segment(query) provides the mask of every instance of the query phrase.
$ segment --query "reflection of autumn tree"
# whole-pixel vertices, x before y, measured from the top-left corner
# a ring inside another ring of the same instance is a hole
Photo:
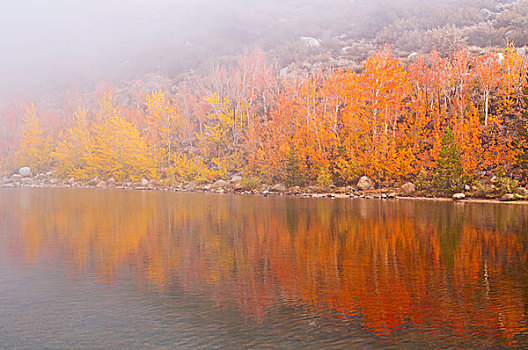
[[[381,336],[414,325],[441,334],[501,334],[508,339],[526,329],[526,297],[519,283],[528,279],[526,238],[519,230],[528,224],[528,213],[524,207],[423,202],[335,201],[187,194],[86,191],[82,193],[65,191],[24,191],[25,199],[13,196],[9,202],[13,209],[0,205],[2,223],[12,230],[21,230],[27,262],[33,263],[42,258],[66,258],[77,270],[70,273],[94,269],[103,280],[112,281],[120,269],[131,269],[139,274],[143,282],[161,288],[170,288],[176,282],[186,290],[206,291],[218,305],[235,305],[247,316],[261,321],[277,303],[306,306],[315,315],[331,310],[342,320],[353,321],[360,317],[363,326]]]

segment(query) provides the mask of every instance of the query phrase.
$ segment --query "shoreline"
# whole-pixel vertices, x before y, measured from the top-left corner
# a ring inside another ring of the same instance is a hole
[[[94,185],[92,181],[85,183],[74,182],[74,181],[41,176],[29,177],[23,177],[19,175],[14,178],[5,176],[0,179],[0,189],[15,188],[60,188],[114,190],[137,191],[156,191],[202,193],[223,193],[243,195],[253,195],[266,197],[273,196],[298,197],[316,199],[320,198],[335,199],[369,199],[390,200],[445,201],[464,203],[521,204],[528,205],[528,198],[519,196],[514,199],[504,200],[497,198],[490,198],[472,197],[470,192],[465,198],[455,200],[451,197],[433,196],[427,196],[427,193],[418,193],[414,195],[403,194],[399,188],[383,188],[372,190],[359,190],[355,189],[348,191],[343,187],[331,189],[318,188],[318,191],[311,191],[307,188],[301,188],[297,186],[280,191],[269,189],[273,186],[263,185],[267,189],[247,190],[227,185],[221,188],[213,187],[213,184],[192,185],[192,182],[185,185],[181,184],[172,186],[149,183],[133,183],[128,185],[109,183],[101,181]]]

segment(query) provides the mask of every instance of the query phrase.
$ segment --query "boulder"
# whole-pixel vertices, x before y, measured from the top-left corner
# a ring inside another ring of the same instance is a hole
[[[301,36],[300,39],[306,46],[312,48],[316,48],[321,46],[321,44],[320,40],[317,39],[312,37],[306,36]]]
[[[510,193],[506,194],[505,194],[500,198],[498,199],[501,201],[513,201],[517,199],[515,195]]]
[[[31,175],[31,171],[29,167],[21,167],[19,170],[19,175],[21,175],[23,177],[29,177]]]
[[[184,188],[186,190],[192,190],[196,189],[197,185],[197,183],[193,181],[194,182],[191,182],[185,185]]]
[[[463,193],[455,193],[454,195],[453,193],[452,199],[455,200],[460,200],[465,198],[465,194]]]
[[[327,189],[325,187],[318,185],[315,185],[307,187],[307,191],[311,193],[322,193],[326,192]]]
[[[235,175],[234,177],[233,175],[230,181],[233,183],[237,183],[241,181],[242,179],[242,177],[238,175]]]
[[[276,184],[271,187],[270,191],[275,192],[285,192],[287,191],[287,187],[283,184],[279,183],[280,184]]]
[[[355,192],[356,190],[357,189],[352,186],[347,186],[345,190],[347,191],[345,192]]]
[[[22,177],[20,180],[21,183],[26,184],[32,182],[32,179],[28,177]]]
[[[523,197],[528,196],[528,190],[524,187],[518,187],[516,191],[516,194],[523,196]]]
[[[141,186],[145,187],[149,185],[149,181],[147,179],[143,178],[140,181]]]
[[[106,181],[99,181],[96,186],[98,188],[105,188],[107,185]]]
[[[374,189],[374,181],[368,177],[366,176],[362,176],[359,180],[357,184],[357,187],[361,190],[370,190]]]
[[[220,179],[213,183],[210,188],[213,189],[220,189],[225,187],[229,184],[225,181]]]
[[[301,190],[300,186],[293,186],[288,189],[288,190],[289,193],[294,194],[298,194],[302,191]]]
[[[416,190],[416,188],[414,184],[410,182],[407,182],[401,186],[401,190],[404,195],[409,195],[413,194]]]
[[[107,181],[108,184],[111,185],[115,185],[115,179],[112,177],[110,177]]]

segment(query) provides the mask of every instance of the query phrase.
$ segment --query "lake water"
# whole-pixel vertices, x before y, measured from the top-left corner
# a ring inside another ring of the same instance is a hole
[[[479,204],[409,200],[317,199],[212,194],[78,189],[0,189],[0,348],[39,348],[296,349],[319,349],[528,348],[528,205]]]

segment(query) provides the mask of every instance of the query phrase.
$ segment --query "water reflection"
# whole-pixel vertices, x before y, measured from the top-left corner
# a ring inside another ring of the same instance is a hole
[[[179,291],[202,293],[217,306],[245,316],[251,323],[266,323],[282,309],[306,318],[308,327],[316,327],[319,321],[329,334],[346,332],[347,326],[357,326],[367,330],[379,341],[435,344],[476,346],[491,341],[507,346],[528,345],[527,312],[528,283],[527,262],[527,241],[528,207],[517,205],[468,204],[445,202],[414,201],[316,200],[293,198],[266,198],[223,195],[85,190],[1,190],[0,195],[0,253],[12,262],[30,267],[46,264],[63,267],[72,280],[80,280],[86,271],[94,272],[101,282],[111,286],[123,271],[132,272],[139,287],[164,293]]]

